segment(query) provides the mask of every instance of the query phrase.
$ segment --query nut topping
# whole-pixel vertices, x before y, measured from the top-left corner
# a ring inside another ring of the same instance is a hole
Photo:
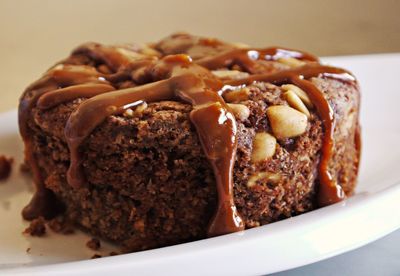
[[[284,96],[286,100],[289,104],[290,106],[303,113],[308,117],[306,118],[310,118],[310,114],[309,111],[305,105],[297,95],[292,91],[290,90],[286,92],[285,91]]]
[[[270,172],[259,172],[250,177],[247,183],[247,187],[249,187],[249,188],[254,186],[259,182],[261,181],[265,183],[261,183],[259,184],[269,183],[274,184],[272,183],[277,183],[281,178],[282,177],[278,174]]]
[[[249,117],[250,113],[250,111],[248,107],[242,104],[233,104],[229,103],[227,104],[231,110],[232,114],[234,115],[236,119],[240,121],[244,121]]]
[[[213,73],[212,74],[219,78],[224,79],[240,79],[248,77],[249,75],[248,73],[239,71],[237,70],[215,70],[211,72]]]
[[[307,125],[307,116],[304,114],[291,107],[282,105],[268,107],[266,111],[274,134],[278,139],[289,138],[298,136],[302,134],[306,131]]]
[[[134,107],[133,107],[134,109],[129,108],[124,111],[123,116],[126,117],[132,117],[141,115],[143,112],[147,107],[148,106],[146,102],[144,102]]]
[[[241,89],[229,91],[223,94],[223,98],[226,99],[224,100],[230,103],[238,103],[242,101],[248,100],[248,99],[250,92],[248,88],[243,88]]]
[[[233,46],[235,46],[237,48],[242,49],[246,49],[251,47],[247,44],[239,42],[235,42],[234,44],[233,42]]]
[[[284,84],[286,85],[282,85],[281,88],[286,91],[291,91],[295,93],[303,102],[308,108],[313,108],[313,104],[306,92],[297,86],[290,84]]]
[[[286,58],[280,58],[277,60],[278,62],[289,66],[293,68],[302,66],[306,64],[307,63],[303,61],[295,58],[288,57]]]
[[[251,158],[253,162],[258,162],[266,160],[270,158],[275,154],[276,146],[276,138],[270,134],[265,132],[261,132],[263,133],[257,133],[253,141],[253,149]]]
[[[150,47],[149,45],[145,45],[141,50],[140,48],[140,53],[147,56],[152,56],[161,57],[161,53],[156,50],[155,49]]]

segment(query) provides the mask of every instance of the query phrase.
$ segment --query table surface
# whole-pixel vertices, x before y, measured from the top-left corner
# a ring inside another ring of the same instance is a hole
[[[303,1],[291,0],[254,0],[250,3],[245,1],[221,1],[207,0],[191,2],[180,0],[165,1],[93,0],[72,1],[30,0],[1,0],[0,5],[0,79],[2,86],[0,104],[0,112],[16,108],[19,96],[25,87],[56,61],[68,55],[71,49],[82,42],[95,41],[108,43],[123,42],[143,42],[154,41],[175,31],[185,30],[197,34],[218,37],[228,41],[239,41],[256,46],[278,45],[307,50],[318,55],[332,55],[361,54],[385,52],[400,52],[400,18],[398,14],[400,7],[400,1],[394,0],[374,1],[376,0],[354,1],[343,0],[329,1],[308,0],[305,5]],[[314,264],[274,275],[400,275],[400,229],[384,238],[354,251]]]

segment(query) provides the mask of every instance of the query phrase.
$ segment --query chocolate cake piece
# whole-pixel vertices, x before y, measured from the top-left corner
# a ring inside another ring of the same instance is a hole
[[[247,48],[213,39],[196,37],[186,34],[175,34],[157,43],[145,46],[129,45],[107,46],[89,42],[74,50],[70,56],[47,71],[43,77],[26,89],[21,98],[19,113],[20,130],[25,143],[26,162],[31,168],[37,190],[31,202],[23,211],[24,218],[31,219],[41,216],[49,219],[60,213],[85,231],[118,244],[126,251],[135,251],[175,244],[233,232],[270,223],[337,202],[352,194],[356,183],[360,153],[360,131],[358,117],[360,100],[359,87],[354,77],[344,69],[321,65],[316,57],[304,52],[275,47],[263,49]]]

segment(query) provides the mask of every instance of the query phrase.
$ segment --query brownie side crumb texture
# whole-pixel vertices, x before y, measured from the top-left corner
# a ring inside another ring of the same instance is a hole
[[[12,165],[14,161],[14,159],[10,157],[7,157],[3,155],[0,155],[0,181],[4,181],[5,180],[9,177],[12,170]]]
[[[29,226],[25,229],[23,233],[35,237],[40,237],[45,236],[46,232],[46,222],[43,217],[40,217],[31,221]]]

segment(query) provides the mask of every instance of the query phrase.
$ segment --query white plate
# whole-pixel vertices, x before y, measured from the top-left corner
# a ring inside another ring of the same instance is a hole
[[[92,260],[88,260],[94,252],[84,246],[89,237],[81,233],[70,236],[64,236],[50,233],[47,238],[31,238],[21,234],[27,225],[20,217],[21,208],[30,200],[31,192],[27,185],[29,179],[21,176],[15,166],[12,176],[8,182],[0,185],[0,274],[25,275],[79,275],[134,273],[138,275],[257,275],[285,270],[318,261],[350,250],[375,240],[400,227],[400,217],[398,213],[400,206],[400,121],[400,96],[398,83],[399,79],[400,54],[328,58],[324,60],[329,63],[349,69],[357,76],[362,87],[362,125],[363,147],[361,171],[357,194],[344,202],[276,223],[242,232],[185,244],[148,251]],[[20,163],[22,155],[22,148],[17,129],[17,115],[15,111],[0,115],[0,153],[16,156],[16,164]],[[108,254],[112,249],[102,249],[101,254]],[[30,253],[26,252],[26,248],[31,248]]]

